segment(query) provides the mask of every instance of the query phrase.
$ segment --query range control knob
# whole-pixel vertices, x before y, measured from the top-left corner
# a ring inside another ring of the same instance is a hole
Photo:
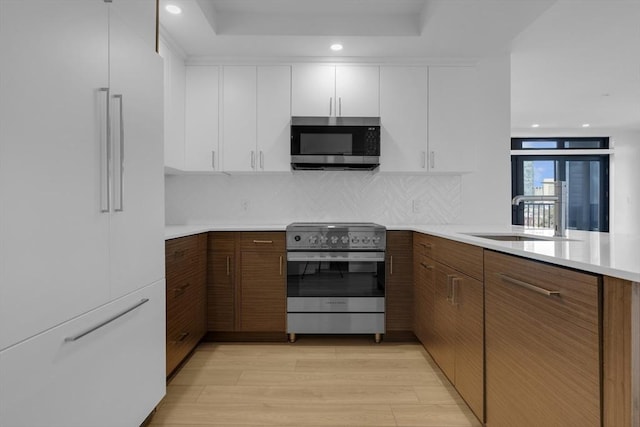
[[[380,237],[373,237],[372,239],[372,243],[377,245],[380,241]]]
[[[359,238],[355,236],[353,236],[351,240],[352,243],[357,243],[359,242]]]
[[[338,241],[338,237],[336,236],[332,236],[331,238],[331,242],[332,244],[336,244]]]
[[[348,235],[347,237],[346,235],[341,237],[341,240],[343,244],[347,244],[349,241]]]
[[[365,244],[368,244],[370,240],[370,238],[366,236],[362,238],[362,242]]]
[[[309,243],[314,244],[316,244],[318,240],[317,236],[310,236],[309,239]]]
[[[327,243],[328,239],[326,236],[321,236],[320,239],[320,243],[324,244]]]

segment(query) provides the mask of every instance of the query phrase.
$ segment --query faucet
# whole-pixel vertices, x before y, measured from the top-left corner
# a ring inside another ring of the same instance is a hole
[[[568,198],[567,187],[565,181],[554,181],[554,195],[516,195],[512,200],[512,205],[517,206],[524,201],[553,201],[556,215],[554,237],[564,237],[566,233]]]

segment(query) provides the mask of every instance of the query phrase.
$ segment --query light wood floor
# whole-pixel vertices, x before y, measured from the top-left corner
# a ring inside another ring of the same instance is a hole
[[[275,344],[211,343],[201,344],[190,359],[167,386],[167,393],[151,422],[151,426],[299,426],[481,426],[476,419],[419,344],[391,343],[374,344],[372,338],[350,337],[302,337],[294,344]]]

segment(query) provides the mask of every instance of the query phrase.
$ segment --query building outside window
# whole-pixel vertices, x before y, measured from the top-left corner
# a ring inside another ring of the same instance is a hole
[[[512,196],[521,194],[528,195],[554,195],[554,181],[566,181],[568,193],[568,218],[567,227],[570,229],[609,232],[609,138],[512,138],[511,144],[512,174]],[[555,228],[556,214],[553,202],[543,201],[528,201],[512,207],[512,224],[538,228]]]

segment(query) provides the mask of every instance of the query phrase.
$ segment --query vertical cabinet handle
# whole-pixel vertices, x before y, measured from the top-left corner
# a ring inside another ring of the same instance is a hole
[[[279,273],[281,277],[283,274],[283,257],[282,254],[279,258]]]
[[[334,98],[330,97],[329,102],[329,116],[333,115],[332,114],[332,107],[333,99]]]
[[[462,279],[454,276],[451,281],[451,286],[452,290],[451,293],[451,301],[450,301],[452,305],[458,305],[457,297],[458,295],[458,287],[460,283],[461,280]]]
[[[260,169],[264,170],[264,154],[262,150],[260,150],[259,155],[259,157]]]
[[[255,171],[255,151],[252,150],[251,153],[251,169],[254,169]]]
[[[435,151],[430,151],[430,156],[429,154],[430,162],[430,168],[433,169],[435,168]]]
[[[111,151],[111,138],[110,115],[109,103],[110,101],[109,88],[99,88],[97,92],[105,94],[105,101],[104,132],[104,139],[102,139],[101,154],[101,191],[100,212],[105,213],[110,212],[110,177]]]
[[[452,304],[452,300],[453,298],[452,296],[453,292],[452,287],[453,289],[452,282],[452,281],[455,276],[450,274],[448,274],[447,277],[447,295],[446,300],[450,303]]]
[[[393,275],[393,257],[391,254],[390,259],[390,275]]]
[[[427,152],[423,151],[421,153],[421,168],[424,169],[426,168],[426,153]]]
[[[119,139],[118,156],[118,161],[114,163],[118,166],[118,172],[117,176],[119,181],[116,187],[118,194],[116,199],[118,203],[113,211],[120,212],[124,210],[123,202],[124,182],[124,158],[125,138],[123,122],[123,94],[118,94],[113,96],[114,99],[118,100],[119,108],[118,118],[119,126],[119,130],[118,135]]]
[[[211,161],[212,169],[214,170],[216,169],[215,158],[215,150],[212,150],[211,153]]]
[[[227,256],[226,259],[226,272],[227,276],[230,276],[230,256]]]
[[[338,115],[341,116],[342,116],[342,108],[341,97],[338,98],[339,102],[339,111]]]

